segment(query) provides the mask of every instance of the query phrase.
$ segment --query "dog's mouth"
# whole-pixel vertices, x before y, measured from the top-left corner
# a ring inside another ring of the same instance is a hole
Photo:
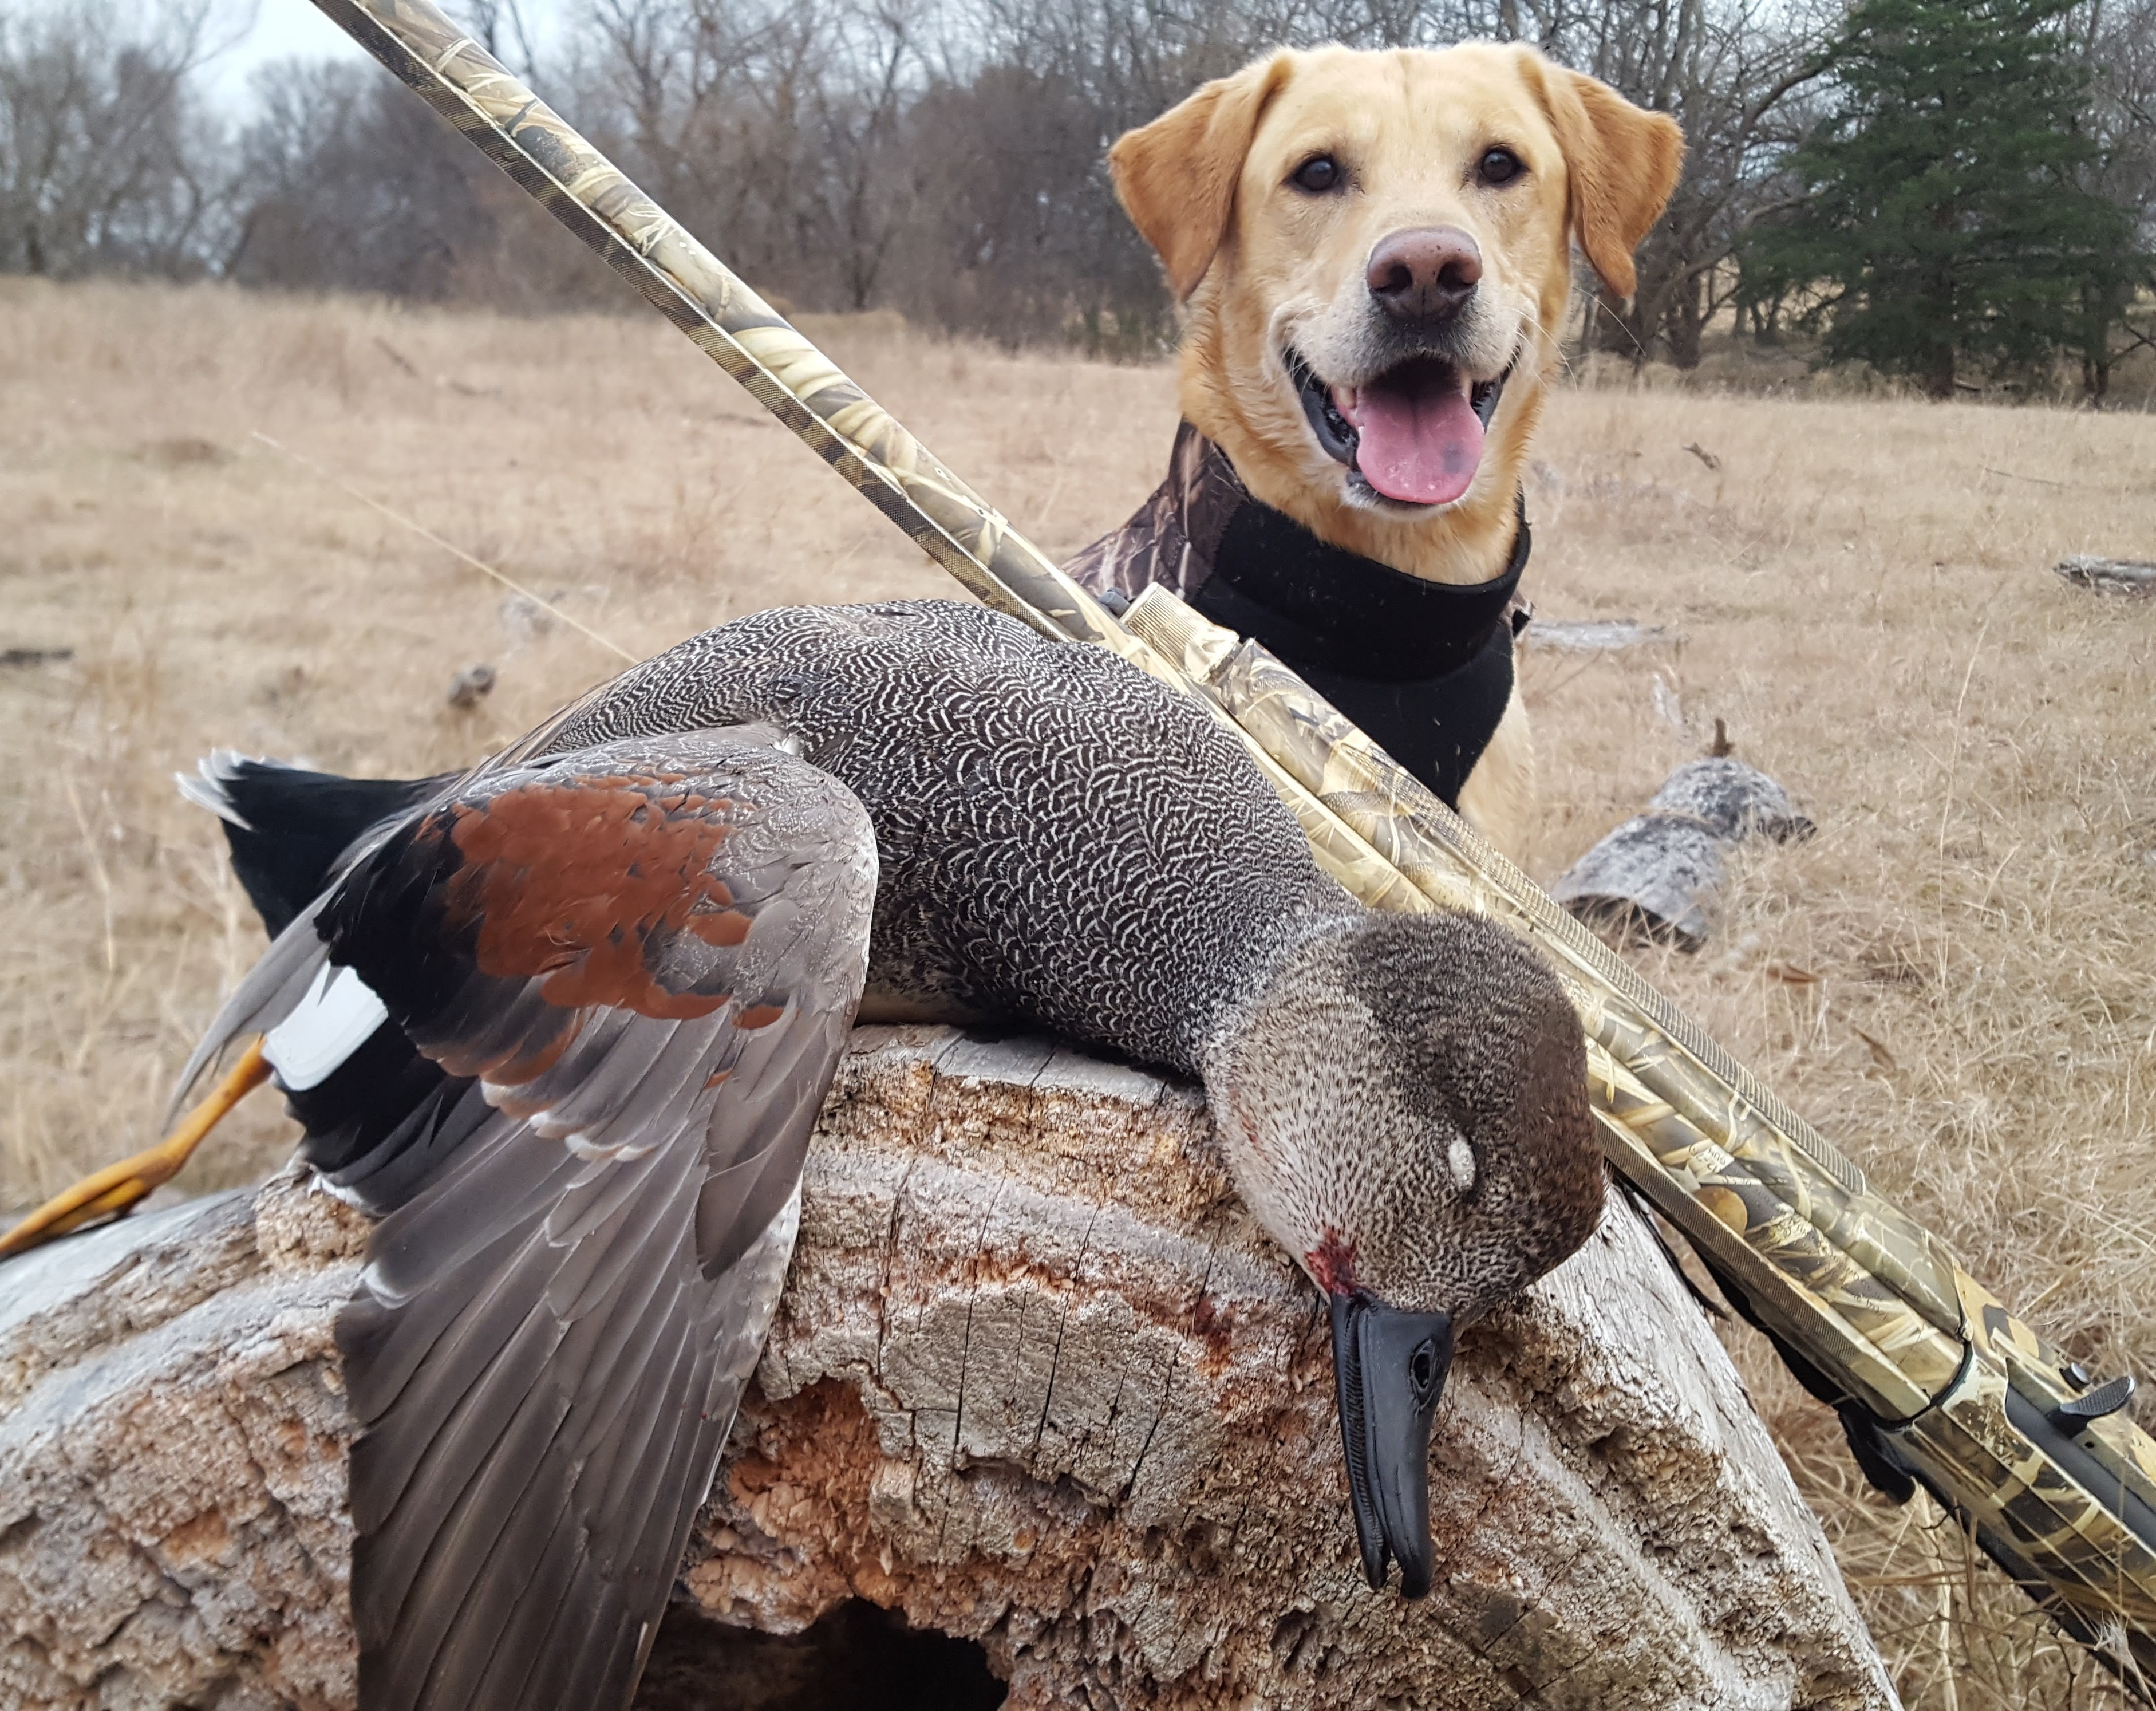
[[[1349,481],[1399,504],[1424,506],[1451,504],[1466,492],[1479,466],[1485,436],[1514,364],[1491,380],[1476,381],[1452,363],[1435,357],[1417,357],[1401,362],[1358,387],[1336,386],[1322,380],[1299,352],[1289,347],[1283,359],[1322,449],[1349,470]]]

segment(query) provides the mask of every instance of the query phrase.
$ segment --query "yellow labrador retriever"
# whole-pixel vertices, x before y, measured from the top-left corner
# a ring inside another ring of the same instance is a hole
[[[1070,568],[1111,600],[1159,581],[1216,619],[1265,642],[1502,846],[1518,849],[1533,809],[1532,743],[1514,686],[1511,635],[1528,539],[1520,480],[1571,298],[1573,240],[1611,290],[1632,291],[1635,249],[1675,188],[1684,149],[1677,126],[1525,47],[1468,44],[1442,51],[1282,51],[1214,84],[1116,144],[1109,157],[1121,200],[1185,306],[1179,393],[1184,419],[1168,480],[1125,527],[1084,550]]]

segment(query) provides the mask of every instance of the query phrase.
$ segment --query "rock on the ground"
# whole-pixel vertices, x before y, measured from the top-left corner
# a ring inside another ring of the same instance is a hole
[[[684,1605],[731,1625],[793,1632],[854,1597],[981,1645],[1017,1707],[1892,1707],[1893,1693],[1828,1553],[1721,1348],[1636,1214],[1616,1195],[1589,1246],[1517,1307],[1465,1333],[1432,1446],[1437,1588],[1414,1605],[1363,1584],[1348,1509],[1321,1303],[1235,1200],[1194,1092],[1033,1040],[988,1044],[944,1029],[860,1030],[810,1156],[799,1244],[778,1319],[678,1588]],[[352,1707],[344,1416],[331,1326],[365,1245],[362,1219],[290,1176],[127,1221],[0,1268],[0,1703],[26,1707]]]

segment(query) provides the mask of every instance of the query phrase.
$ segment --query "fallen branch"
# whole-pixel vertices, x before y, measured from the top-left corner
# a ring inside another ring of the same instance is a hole
[[[2100,593],[2148,595],[2156,593],[2156,563],[2075,555],[2055,565],[2055,573],[2075,585]]]

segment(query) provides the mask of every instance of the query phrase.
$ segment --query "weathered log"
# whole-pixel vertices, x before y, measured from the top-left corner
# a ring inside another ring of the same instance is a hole
[[[2079,587],[2101,593],[2156,596],[2156,562],[2109,558],[2077,554],[2056,564],[2054,573]]]
[[[1536,617],[1520,635],[1526,648],[1577,654],[1617,653],[1637,649],[1681,646],[1685,638],[1679,633],[1663,626],[1644,624],[1633,620],[1561,620]]]
[[[1621,1195],[1587,1248],[1520,1304],[1465,1334],[1433,1444],[1437,1590],[1418,1605],[1363,1585],[1344,1495],[1323,1314],[1315,1295],[1235,1200],[1194,1092],[1033,1040],[987,1043],[944,1029],[861,1030],[808,1161],[799,1251],[732,1455],[687,1554],[670,1631],[667,1703],[677,1706],[701,1646],[726,1670],[725,1625],[788,1632],[856,1598],[980,1645],[1016,1706],[1315,1706],[1885,1707],[1894,1697],[1828,1553],[1708,1325]],[[28,1705],[351,1706],[344,1417],[331,1324],[360,1262],[364,1220],[289,1175],[85,1236],[0,1270],[0,1703]]]
[[[1579,917],[1617,935],[1666,940],[1686,950],[1697,950],[1710,935],[1712,907],[1726,877],[1725,850],[1749,836],[1762,835],[1780,841],[1810,837],[1815,828],[1774,779],[1743,763],[1717,755],[1686,763],[1671,773],[1641,814],[1621,824],[1589,850],[1551,888],[1551,896]]]

